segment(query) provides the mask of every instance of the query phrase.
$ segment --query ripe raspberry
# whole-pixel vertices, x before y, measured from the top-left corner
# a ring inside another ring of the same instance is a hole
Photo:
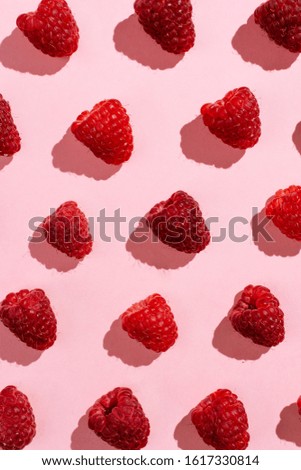
[[[192,19],[192,6],[190,0],[136,0],[134,6],[135,11],[139,18],[139,21],[147,33],[166,51],[176,54],[184,53],[193,47],[195,39],[195,34],[194,25]]]
[[[8,386],[0,392],[0,447],[4,450],[21,450],[31,442],[36,433],[36,426],[33,411],[26,395],[21,392],[14,386]]]
[[[43,290],[39,289],[30,290],[24,289],[15,294],[13,293],[8,294],[0,306],[0,319],[6,327],[22,341],[34,349],[43,350],[47,349],[54,344],[56,337],[57,322],[54,314],[51,308],[50,302]]]
[[[70,56],[78,49],[79,34],[79,30],[69,6],[65,0],[42,0],[35,12],[31,12],[27,14],[23,14],[18,17],[16,22],[18,27],[35,47],[44,53],[54,57],[63,57]]]
[[[150,430],[149,420],[147,419],[141,406],[137,399],[129,388],[119,387],[98,399],[89,411],[89,428],[93,430],[97,435],[110,445],[123,450],[137,450],[146,446]]]
[[[88,220],[86,218],[84,214],[78,207],[76,203],[77,202],[69,201],[64,203],[53,213],[44,220],[41,226],[43,227],[46,233],[48,243],[67,255],[81,260],[92,251],[92,237],[89,230]]]
[[[130,337],[142,343],[147,348],[157,352],[163,352],[169,349],[175,342],[178,336],[177,327],[172,313],[164,298],[158,294],[154,294],[149,296],[145,299],[133,305],[121,316],[122,320],[122,328],[128,333]]]
[[[133,149],[133,139],[132,130],[127,113],[125,109],[118,100],[111,99],[102,101],[95,105],[91,111],[85,111],[78,116],[76,121],[72,125],[71,129],[76,138],[90,149],[96,157],[100,158],[108,164],[118,165],[130,159]]]
[[[242,402],[238,400],[237,396],[227,389],[219,389],[202,400],[192,411],[191,418],[200,436],[206,444],[212,446],[218,450],[242,450],[247,448],[249,440],[249,435],[247,431],[248,427],[248,419]]]
[[[0,156],[11,156],[19,151],[21,147],[20,143],[21,141],[18,131],[14,123],[11,113],[11,109],[9,104],[0,93]]]
[[[201,109],[201,113],[203,117],[204,124],[209,128],[210,132],[227,144],[235,148],[246,149],[254,146],[258,141],[261,134],[261,123],[259,117],[259,107],[256,99],[252,92],[246,87],[241,87],[228,92],[223,99],[219,100],[212,104],[211,103],[203,105]]]
[[[268,288],[261,286],[256,286],[248,285],[243,291],[241,297],[236,304],[230,314],[230,320],[235,330],[244,336],[250,338],[254,343],[269,347],[275,346],[283,341],[285,336],[284,323],[284,315],[282,311],[279,307],[279,302],[276,297],[272,294]]]
[[[156,236],[164,243],[174,248],[179,251],[189,253],[197,253],[205,249],[210,241],[210,234],[207,228],[200,209],[198,203],[190,196],[186,192],[178,191],[171,196],[167,201],[163,201],[155,205],[146,216],[147,222]]]
[[[258,7],[254,13],[255,21],[268,34],[269,38],[279,45],[284,47],[292,52],[301,52],[301,0],[269,0]]]
[[[301,186],[295,186],[293,185],[285,189],[277,191],[275,195],[268,201],[265,208],[267,217],[271,219],[275,225],[283,234],[292,239],[301,241]]]

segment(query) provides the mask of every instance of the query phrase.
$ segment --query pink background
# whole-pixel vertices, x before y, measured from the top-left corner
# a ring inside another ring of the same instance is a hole
[[[131,386],[152,423],[148,449],[206,449],[187,417],[189,410],[208,394],[220,387],[229,388],[242,400],[248,413],[250,428],[250,449],[294,449],[301,444],[301,426],[294,403],[301,392],[300,329],[300,246],[277,235],[276,244],[252,243],[250,225],[239,227],[238,234],[248,233],[249,239],[243,243],[235,243],[228,238],[223,243],[214,243],[192,260],[164,248],[137,247],[116,241],[105,243],[96,236],[93,253],[77,266],[46,246],[28,247],[28,220],[35,216],[46,216],[51,209],[72,198],[88,216],[96,216],[104,206],[109,216],[118,208],[125,217],[142,216],[156,203],[180,189],[187,191],[199,202],[205,217],[220,217],[220,223],[212,227],[213,234],[237,215],[251,221],[253,205],[262,210],[266,201],[277,189],[300,183],[301,164],[300,103],[301,60],[294,55],[273,45],[249,18],[260,0],[211,0],[193,1],[197,37],[195,47],[181,59],[164,52],[141,30],[133,14],[133,0],[68,0],[81,32],[80,49],[67,61],[50,58],[35,50],[15,28],[16,16],[36,8],[37,0],[1,0],[0,41],[1,92],[10,103],[22,140],[22,151],[12,159],[0,158],[1,268],[0,296],[24,288],[43,288],[50,298],[58,320],[58,340],[51,349],[41,354],[26,347],[1,325],[0,330],[0,389],[13,383],[29,396],[36,416],[38,431],[29,449],[105,449],[109,447],[87,429],[86,410],[103,394],[117,386]],[[119,98],[130,114],[135,140],[135,151],[130,161],[117,172],[98,161],[65,131],[80,112],[107,98]],[[226,92],[238,86],[248,86],[257,96],[261,108],[262,136],[257,146],[243,154],[226,147],[210,135],[198,118],[200,105],[223,97]],[[268,351],[243,338],[233,330],[225,318],[237,293],[249,283],[267,285],[279,299],[285,313],[286,337],[284,343]],[[179,339],[171,350],[157,357],[127,337],[116,320],[131,304],[157,291],[167,299],[174,313],[179,329]],[[123,226],[123,234],[128,238],[127,228]]]

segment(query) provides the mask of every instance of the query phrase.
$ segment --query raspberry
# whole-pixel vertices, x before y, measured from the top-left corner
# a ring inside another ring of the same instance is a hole
[[[23,14],[18,17],[16,22],[18,27],[35,47],[44,53],[54,57],[63,57],[70,56],[78,49],[79,33],[78,27],[66,1],[64,0],[42,0],[35,12],[31,12],[27,14]]]
[[[128,333],[130,337],[142,343],[147,348],[157,352],[163,352],[169,349],[175,342],[178,336],[177,327],[172,313],[164,298],[158,294],[154,294],[149,296],[145,299],[133,305],[121,316],[122,320],[122,328]]]
[[[289,238],[301,241],[301,186],[295,186],[293,185],[285,189],[277,191],[273,197],[268,201],[265,208],[267,217],[271,219],[277,228],[285,235]]]
[[[264,3],[257,8],[254,13],[255,21],[268,34],[269,38],[279,45],[284,47],[293,53],[301,52],[301,0],[271,0]]]
[[[21,392],[14,386],[8,386],[0,392],[0,447],[4,450],[21,450],[31,442],[36,433],[36,426],[33,411],[26,395]]]
[[[223,99],[219,100],[212,104],[211,103],[203,105],[201,109],[201,113],[203,117],[204,124],[209,128],[210,132],[227,144],[235,148],[246,149],[254,146],[258,141],[261,134],[261,123],[259,117],[259,107],[256,99],[252,92],[246,87],[241,87],[228,92]]]
[[[67,255],[81,260],[92,251],[92,237],[89,230],[88,220],[86,218],[83,212],[77,206],[76,202],[70,201],[64,203],[53,213],[44,220],[41,226],[45,230],[48,243]]]
[[[171,196],[168,200],[160,202],[154,206],[146,216],[147,222],[156,236],[164,243],[174,248],[179,251],[189,253],[197,253],[205,249],[210,241],[210,234],[207,228],[200,209],[198,203],[190,196],[186,192],[178,191]]]
[[[136,450],[145,447],[147,443],[150,430],[149,420],[146,417],[140,404],[129,388],[119,387],[98,399],[89,412],[89,418],[88,425],[97,435],[110,445],[123,450]]]
[[[0,156],[11,156],[19,151],[21,147],[20,143],[21,141],[18,131],[14,123],[11,113],[11,109],[9,104],[0,93]]]
[[[172,53],[177,54],[185,53],[194,46],[195,34],[194,25],[192,21],[192,6],[190,0],[136,0],[134,6],[135,11],[139,18],[139,21],[147,34],[148,34],[165,50]]]
[[[91,111],[85,111],[78,116],[76,121],[72,125],[71,129],[76,138],[90,149],[96,157],[100,158],[108,164],[118,165],[130,159],[133,149],[133,141],[132,130],[127,113],[125,109],[118,100],[111,99],[102,101],[95,105]]]
[[[230,313],[230,320],[235,330],[244,336],[250,338],[254,343],[268,347],[275,346],[283,341],[285,336],[284,323],[284,315],[282,311],[279,307],[279,302],[276,297],[272,294],[268,288],[261,286],[256,286],[248,285],[243,291],[240,298]]]
[[[51,308],[50,302],[43,290],[39,289],[30,290],[24,289],[15,294],[13,293],[8,294],[0,306],[0,318],[4,325],[22,341],[34,349],[43,350],[47,349],[54,344],[56,337],[57,322],[54,314]]]
[[[242,402],[238,400],[237,396],[227,389],[219,389],[202,400],[192,411],[191,418],[200,436],[206,444],[211,446],[218,450],[242,450],[247,448],[249,440],[249,435],[247,431],[248,427],[248,419]]]

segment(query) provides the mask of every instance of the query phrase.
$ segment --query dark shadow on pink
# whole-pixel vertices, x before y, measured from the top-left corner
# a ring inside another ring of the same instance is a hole
[[[1,323],[0,324],[0,359],[12,363],[16,363],[23,366],[27,366],[39,359],[43,351],[37,350],[28,346],[23,342],[16,337],[10,330]]]
[[[139,229],[135,229],[130,236],[126,244],[127,251],[130,252],[133,257],[141,262],[157,268],[158,269],[177,269],[185,266],[195,258],[195,253],[190,254],[179,251],[163,243],[155,237],[151,230],[146,225],[144,218]],[[142,236],[141,230],[143,230],[143,239]]]
[[[232,40],[232,46],[237,51],[244,61],[259,65],[262,68],[267,71],[288,69],[296,60],[300,54],[296,53],[293,53],[283,47],[278,45],[268,37],[267,33],[261,29],[261,27],[255,23],[254,17],[252,14],[246,24],[242,25],[235,34]]]
[[[133,15],[119,23],[115,28],[113,40],[114,40],[116,50],[122,53],[129,58],[139,63],[152,69],[161,69],[161,70],[173,68],[181,61],[185,54],[174,54],[163,50],[160,45],[155,42],[143,29],[139,22],[136,14]]]
[[[74,450],[116,450],[104,441],[93,432],[88,426],[88,421],[89,409],[86,414],[80,418],[77,428],[73,432],[71,438],[71,449]]]
[[[89,149],[76,139],[69,128],[63,138],[54,147],[52,151],[53,159],[53,166],[63,172],[70,172],[79,175],[83,175],[96,180],[106,180],[119,171],[122,165],[111,165],[107,164],[102,160],[94,155]]]
[[[301,242],[289,238],[280,231],[274,224],[271,219],[267,218],[265,208],[258,213],[254,215],[251,221],[251,225],[254,244],[258,247],[259,250],[270,256],[290,257],[295,256],[300,252],[301,246]],[[260,226],[264,227],[265,234],[261,229],[257,228]]]
[[[23,73],[28,73],[41,76],[46,75],[53,75],[61,70],[66,65],[69,60],[69,57],[63,58],[57,58],[51,57],[43,53],[34,47],[19,29],[15,28],[11,34],[3,40],[0,46],[0,61],[4,67]]]
[[[230,167],[241,159],[245,155],[245,150],[236,149],[224,143],[210,132],[208,128],[204,125],[202,116],[200,115],[192,121],[185,125],[181,130],[181,146],[183,154],[189,159],[193,160],[200,163],[226,169]]]
[[[109,330],[104,337],[103,346],[105,350],[107,350],[108,355],[116,357],[126,364],[135,367],[146,366],[150,364],[160,356],[160,354],[148,349],[141,343],[129,337],[129,335],[122,328],[122,324],[121,317],[113,322]]]
[[[297,403],[293,403],[283,408],[280,415],[280,420],[277,426],[276,431],[277,436],[281,439],[289,442],[293,442],[296,446],[301,447],[301,423],[300,416],[298,412]]]
[[[189,412],[177,425],[174,432],[174,437],[177,442],[178,448],[185,450],[213,450],[213,447],[207,445],[199,435],[196,429],[191,420],[191,412]]]

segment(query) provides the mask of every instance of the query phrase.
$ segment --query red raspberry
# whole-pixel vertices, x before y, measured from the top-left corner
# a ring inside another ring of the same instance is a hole
[[[0,447],[4,450],[21,450],[31,442],[36,433],[36,426],[33,411],[26,395],[21,392],[14,386],[8,386],[0,392]]]
[[[242,402],[238,400],[237,396],[227,389],[219,389],[202,400],[192,411],[191,418],[200,436],[206,444],[211,446],[218,450],[242,450],[247,448],[249,440],[248,425],[248,419]]]
[[[136,450],[145,447],[147,443],[150,430],[149,420],[147,419],[141,406],[137,399],[129,388],[119,387],[98,399],[89,411],[89,428],[93,430],[99,437],[112,446],[124,450]]]
[[[285,336],[284,323],[284,315],[282,311],[279,307],[279,302],[276,297],[272,294],[268,288],[261,286],[256,286],[248,285],[243,291],[240,298],[230,313],[230,320],[235,330],[244,336],[250,338],[254,343],[269,347],[275,346],[283,341]]]
[[[169,349],[175,342],[178,336],[177,326],[170,308],[163,297],[157,293],[149,296],[145,299],[133,305],[121,316],[122,320],[122,328],[128,333],[130,337],[142,343],[147,348],[157,352],[163,352]]]
[[[42,0],[35,12],[31,12],[27,14],[23,14],[18,17],[16,22],[18,27],[35,47],[44,53],[54,57],[63,57],[70,56],[78,49],[79,34],[79,30],[69,6],[65,0]]]
[[[285,235],[290,238],[301,241],[301,186],[295,186],[293,185],[285,189],[277,191],[275,195],[268,201],[265,208],[267,217],[271,219],[277,228]]]
[[[41,226],[43,227],[46,233],[48,243],[67,255],[81,260],[92,251],[92,237],[90,233],[88,221],[83,213],[77,206],[76,202],[69,201],[64,203],[52,214],[45,219]]]
[[[96,157],[100,158],[108,164],[118,165],[130,159],[133,149],[133,141],[132,130],[127,113],[125,109],[118,100],[111,99],[102,101],[94,106],[91,112],[85,111],[78,116],[76,121],[72,125],[71,129],[76,138],[90,149]]]
[[[51,308],[50,302],[43,290],[39,289],[30,290],[24,289],[15,294],[9,293],[0,305],[0,318],[4,325],[22,341],[32,348],[40,350],[45,350],[54,344],[56,337],[57,324],[55,316]]]
[[[200,209],[198,203],[190,196],[186,192],[178,191],[171,196],[168,200],[160,202],[154,206],[146,216],[147,222],[156,236],[164,243],[174,248],[179,251],[189,253],[197,253],[205,249],[210,241],[210,234],[207,228]]]
[[[225,143],[235,148],[246,149],[255,145],[258,141],[261,134],[261,123],[259,117],[259,107],[256,99],[252,92],[246,87],[241,87],[228,92],[223,99],[219,100],[212,104],[211,103],[203,105],[201,109],[201,113],[203,117],[204,124],[209,128],[210,132],[219,138]]]
[[[284,47],[292,52],[301,52],[301,0],[271,0],[264,3],[257,8],[254,13],[255,21],[268,34],[269,38],[279,45]]]
[[[0,156],[11,156],[19,151],[21,147],[20,143],[21,141],[18,131],[14,123],[11,113],[11,109],[9,103],[5,100],[0,93]]]
[[[194,25],[192,19],[192,6],[190,0],[136,0],[134,6],[135,11],[139,18],[139,21],[147,33],[165,50],[172,53],[177,54],[185,53],[194,46],[195,34]]]

